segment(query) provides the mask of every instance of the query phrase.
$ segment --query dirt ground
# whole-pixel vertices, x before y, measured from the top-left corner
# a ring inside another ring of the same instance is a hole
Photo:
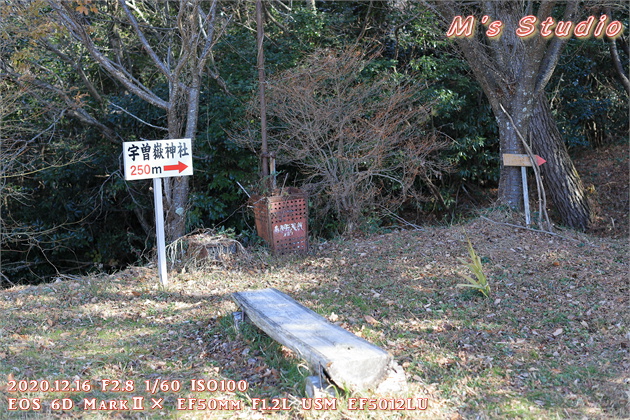
[[[604,148],[578,152],[573,160],[588,192],[596,214],[596,219],[589,232],[597,236],[619,238],[628,238],[630,217],[629,211],[630,189],[630,180],[629,153],[628,144],[619,144]]]
[[[133,268],[111,276],[60,281],[50,285],[22,286],[0,292],[0,361],[0,385],[12,378],[86,378],[97,384],[105,378],[129,378],[139,385],[152,378],[187,381],[193,378],[216,378],[248,382],[248,392],[237,395],[250,413],[182,413],[173,409],[176,397],[201,396],[197,393],[166,393],[164,418],[248,418],[252,414],[278,418],[329,418],[333,419],[392,418],[393,412],[358,413],[349,410],[343,398],[339,409],[325,415],[297,408],[281,413],[250,412],[251,398],[284,398],[294,402],[303,397],[301,364],[288,349],[275,346],[259,334],[237,334],[232,327],[232,313],[236,308],[229,295],[240,290],[274,287],[341,326],[389,351],[405,370],[412,398],[429,397],[428,411],[396,412],[397,418],[624,418],[628,411],[630,349],[627,241],[567,231],[551,235],[517,228],[504,224],[517,222],[509,213],[489,211],[461,225],[397,231],[363,238],[314,243],[308,256],[271,257],[263,248],[199,270],[171,274],[171,284],[166,292],[159,289],[154,268]],[[467,237],[480,256],[492,290],[488,299],[455,287],[466,270],[456,257],[467,258]],[[118,418],[159,418],[143,413],[124,412]],[[83,418],[95,418],[77,410],[66,415]],[[11,396],[5,387],[0,390],[6,399]],[[92,394],[116,397],[113,393]]]
[[[56,283],[36,286],[20,286],[0,291],[0,418],[205,418],[354,419],[424,418],[459,419],[513,418],[623,419],[630,411],[630,297],[628,245],[628,159],[625,146],[589,154],[576,161],[585,181],[599,210],[596,227],[585,233],[558,229],[552,234],[523,229],[520,215],[494,209],[480,210],[478,216],[459,224],[402,230],[343,240],[313,241],[308,255],[275,257],[262,247],[220,261],[207,263],[197,268],[171,272],[171,283],[166,291],[160,288],[154,267],[136,267],[111,275],[59,279]],[[237,309],[229,295],[235,291],[274,287],[337,324],[389,351],[404,368],[409,386],[404,398],[429,398],[427,411],[350,410],[349,397],[366,396],[361,394],[340,395],[338,409],[320,412],[299,407],[304,394],[303,379],[308,370],[294,353],[255,331],[237,333],[231,315]],[[14,393],[6,387],[9,379],[55,379],[60,378],[86,380],[96,387],[106,378],[131,380],[138,386],[132,395],[164,399],[164,410],[101,412],[52,409],[52,398],[65,396],[78,405],[83,397],[120,398],[120,392],[89,390],[84,393]],[[141,385],[154,380],[188,383],[195,378],[246,382],[249,388],[243,392],[145,391]],[[491,288],[490,298],[457,287],[467,270],[458,258],[468,259],[468,238],[480,257]],[[176,409],[177,398],[227,398],[242,403],[241,409],[227,412]],[[43,408],[38,413],[7,411],[9,397],[42,398]],[[292,408],[279,412],[251,409],[253,398],[286,398]]]

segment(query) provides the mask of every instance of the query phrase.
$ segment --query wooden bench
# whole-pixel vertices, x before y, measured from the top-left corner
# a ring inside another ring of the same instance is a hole
[[[291,349],[307,362],[316,375],[324,376],[335,385],[342,389],[350,389],[358,391],[375,390],[389,378],[389,382],[395,381],[394,392],[404,380],[404,372],[394,363],[391,355],[384,350],[334,324],[274,288],[233,293],[232,298],[250,321],[279,343]],[[391,384],[385,387],[391,392]],[[391,380],[393,373],[396,379]]]

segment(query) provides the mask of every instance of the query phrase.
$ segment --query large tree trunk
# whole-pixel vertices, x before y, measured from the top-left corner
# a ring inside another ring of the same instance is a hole
[[[507,1],[437,1],[429,3],[440,12],[448,28],[456,28],[454,17],[486,15],[504,24],[503,34],[497,39],[489,40],[485,28],[480,28],[469,36],[456,34],[454,38],[489,100],[499,127],[501,153],[522,153],[522,143],[516,132],[516,128],[524,138],[533,135],[534,150],[550,162],[542,167],[542,173],[546,178],[550,193],[564,224],[580,228],[587,227],[592,216],[578,175],[573,166],[545,100],[537,101],[538,98],[544,98],[544,90],[554,70],[566,39],[561,37],[546,39],[542,36],[520,37],[516,32],[521,18],[536,11],[539,22],[552,15],[554,9],[563,7],[562,21],[576,21],[580,2],[572,1],[563,4],[559,2]],[[522,187],[518,168],[509,168],[502,165],[499,192],[499,200],[513,208],[522,208]],[[513,124],[507,117],[506,112],[514,119]],[[473,26],[480,22],[474,21]]]
[[[580,178],[571,159],[551,112],[547,99],[543,95],[536,103],[532,117],[530,128],[532,136],[532,151],[548,161],[541,168],[541,173],[550,196],[563,224],[575,228],[583,229],[587,228],[592,220],[593,215]]]
[[[513,209],[523,209],[523,189],[520,168],[503,165],[503,159],[500,160],[499,202]],[[507,153],[512,154],[520,154],[524,153],[522,143],[518,137],[514,126],[509,120],[506,114],[498,107],[493,107],[493,111],[496,117],[500,139],[500,156]]]
[[[186,218],[188,202],[189,188],[189,177],[179,177],[163,178],[164,186],[164,193],[165,231],[165,238],[167,242],[171,242],[183,236],[186,232]]]
[[[515,166],[507,166],[503,165],[503,159],[500,159],[501,165],[501,176],[499,180],[499,201],[503,204],[515,210],[523,210],[523,182],[521,176],[521,169]],[[517,154],[525,153],[522,142],[516,131],[516,127],[512,123],[496,101],[493,101],[493,112],[496,117],[499,133],[500,156],[506,153]],[[521,127],[527,126],[523,122],[524,117],[529,121],[529,115],[524,115],[531,113],[527,106],[523,107],[511,106],[507,109],[519,109],[520,112],[514,113],[509,111],[515,121],[515,123]],[[516,123],[516,119],[522,120]],[[513,100],[516,98],[509,98]]]

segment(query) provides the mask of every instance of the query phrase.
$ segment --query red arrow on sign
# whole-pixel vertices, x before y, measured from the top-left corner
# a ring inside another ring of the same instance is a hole
[[[180,161],[179,161],[177,165],[165,165],[164,168],[165,171],[178,170],[180,174],[184,170],[189,167],[188,166]]]
[[[546,160],[541,157],[537,155],[535,155],[536,161],[537,166],[541,166],[543,164],[547,162]]]

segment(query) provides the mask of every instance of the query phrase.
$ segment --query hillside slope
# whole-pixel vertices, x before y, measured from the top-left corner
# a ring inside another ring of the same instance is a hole
[[[627,412],[630,352],[627,240],[564,231],[552,236],[502,224],[516,222],[510,214],[489,211],[469,222],[459,225],[393,232],[354,240],[314,243],[308,256],[275,258],[261,248],[193,271],[171,273],[172,283],[166,291],[159,288],[155,268],[132,268],[113,275],[63,279],[53,284],[16,287],[0,291],[0,418],[163,418],[449,418],[623,418]],[[339,397],[336,408],[323,412],[304,409],[302,379],[307,373],[296,356],[249,327],[239,334],[233,329],[231,292],[263,287],[275,287],[339,325],[388,350],[404,368],[411,388],[404,398],[429,398],[426,411],[350,410],[348,397]],[[467,258],[467,236],[481,257],[492,288],[489,300],[456,287],[466,270],[456,257]],[[85,388],[70,392],[10,392],[6,382],[11,379],[77,380]],[[131,400],[144,397],[144,410],[84,411],[85,399]],[[178,398],[228,399],[233,410],[212,410],[193,405],[194,410],[178,410]],[[262,413],[251,408],[253,398],[287,398],[290,410]],[[41,398],[42,408],[39,412],[8,411],[8,398]],[[192,379],[217,380],[218,387],[243,386],[243,392],[191,391]],[[51,409],[54,399],[65,397],[76,407],[66,412]],[[116,392],[108,380],[122,380],[134,387],[126,393]],[[160,407],[151,410],[151,399],[164,398]]]

